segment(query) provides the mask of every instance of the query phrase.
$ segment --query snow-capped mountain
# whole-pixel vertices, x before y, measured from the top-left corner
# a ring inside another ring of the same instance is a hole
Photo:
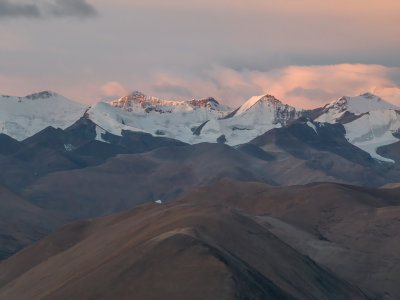
[[[246,102],[236,111],[234,115],[236,116],[247,113],[257,111],[263,114],[268,114],[273,118],[275,123],[279,123],[284,126],[287,122],[295,119],[302,115],[302,109],[295,108],[283,103],[272,95],[266,94],[267,95],[256,96],[252,97]]]
[[[278,128],[286,125],[290,122],[296,119],[302,115],[303,110],[292,107],[288,105],[284,104],[273,96],[266,94],[252,97],[234,112],[224,119],[211,120],[205,124],[200,133],[199,137],[203,137],[209,141],[215,141],[219,136],[224,136],[228,145],[236,145],[248,142],[258,136],[274,128]]]
[[[393,162],[393,160],[378,155],[376,151],[379,147],[391,144],[400,141],[394,136],[400,129],[400,108],[383,100],[375,95],[368,93],[355,97],[342,97],[328,104],[321,109],[321,114],[314,120],[318,122],[342,123],[346,130],[346,137],[349,142],[367,152],[374,158],[382,161]]]
[[[109,103],[97,103],[88,110],[89,118],[104,130],[120,136],[122,130],[142,131],[157,135],[178,139],[191,144],[203,142],[225,142],[230,145],[235,145],[247,142],[270,129],[280,127],[297,118],[301,115],[302,111],[284,104],[271,95],[264,95],[253,97],[235,111],[218,103],[213,97],[199,100],[177,101],[161,100],[157,98],[146,96],[137,91],[130,95]]]
[[[40,131],[49,126],[63,129],[71,125],[79,119],[84,113],[88,106],[70,100],[53,92],[45,91],[33,94],[24,97],[6,96],[0,96],[0,132],[8,135],[18,140],[22,140]]]
[[[190,143],[195,143],[198,136],[194,134],[197,128],[207,121],[221,118],[230,113],[232,109],[226,106],[219,104],[214,98],[209,98],[198,100],[179,101],[163,100],[153,97],[147,96],[139,92],[135,92],[129,95],[108,103],[98,103],[94,105],[88,110],[87,114],[90,119],[104,130],[119,136],[123,130],[138,131],[146,132],[156,136],[163,136],[176,139]]]
[[[394,143],[400,141],[394,134],[398,133],[400,129],[400,112],[392,109],[388,109],[384,110],[375,110],[364,114],[359,118],[351,122],[344,124],[346,131],[346,137],[349,141],[349,142],[367,152],[374,158],[384,161],[390,162],[394,162],[393,160],[385,158],[377,154],[376,150],[382,146],[389,145]]]
[[[148,113],[152,112],[159,113],[170,113],[184,111],[191,111],[204,108],[213,112],[220,117],[226,115],[226,113],[231,111],[231,108],[224,106],[219,103],[212,97],[198,100],[194,99],[186,101],[181,101],[165,100],[150,96],[145,95],[139,91],[135,91],[129,95],[123,97],[117,100],[109,102],[109,105],[120,108],[126,111],[137,113]]]
[[[136,92],[108,103],[98,102],[90,107],[67,99],[53,92],[43,92],[21,97],[0,96],[0,133],[4,133],[18,140],[23,140],[49,126],[65,129],[84,116],[96,124],[97,140],[104,141],[103,134],[107,132],[121,136],[124,130],[149,133],[155,136],[169,137],[191,144],[206,142],[222,142],[232,146],[246,143],[274,128],[280,128],[303,116],[309,117],[313,126],[321,126],[325,123],[341,123],[346,131],[345,136],[349,142],[367,152],[375,159],[388,162],[394,162],[377,154],[377,148],[397,142],[400,129],[400,108],[368,93],[355,97],[342,97],[312,112],[295,108],[283,103],[270,94],[252,97],[236,110],[223,105],[213,98],[197,99],[182,101],[164,100]]]
[[[350,97],[344,96],[338,99],[333,101],[322,108],[321,112],[316,121],[321,122],[335,123],[337,122],[342,123],[346,123],[359,117],[363,114],[373,111],[382,110],[398,110],[398,107],[370,93],[365,93],[361,95],[356,97]]]

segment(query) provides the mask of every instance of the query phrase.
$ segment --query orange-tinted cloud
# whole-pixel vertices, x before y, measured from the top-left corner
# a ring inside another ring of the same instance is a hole
[[[124,96],[128,93],[126,89],[119,83],[114,81],[111,81],[102,86],[100,89],[104,97],[114,97],[116,98]]]
[[[400,89],[395,79],[400,77],[400,68],[391,68],[379,65],[349,64],[340,64],[338,65],[312,66],[291,66],[266,72],[246,71],[241,72],[227,68],[219,67],[214,67],[201,77],[195,78],[180,77],[172,74],[161,74],[156,81],[156,85],[166,85],[171,84],[182,89],[189,90],[198,97],[213,96],[222,101],[233,106],[238,106],[250,96],[265,93],[270,93],[287,103],[298,107],[311,108],[321,106],[334,99],[345,95],[352,96],[367,92],[373,93],[395,104],[400,106]],[[174,94],[158,95],[160,97],[166,96],[173,98]],[[148,92],[155,92],[149,87]]]
[[[350,64],[339,64],[337,65],[307,66],[290,66],[265,72],[253,71],[239,71],[224,67],[216,66],[200,74],[180,75],[173,73],[160,73],[153,78],[135,80],[134,85],[130,85],[126,82],[122,83],[111,81],[105,84],[98,83],[94,80],[87,82],[82,82],[72,87],[66,84],[49,82],[24,78],[4,76],[0,76],[0,89],[1,93],[21,96],[42,90],[50,89],[62,94],[67,97],[85,103],[93,103],[97,101],[115,99],[137,89],[150,95],[162,98],[176,99],[199,98],[210,96],[214,97],[221,102],[235,107],[240,105],[251,96],[266,93],[272,94],[284,102],[294,106],[305,108],[313,108],[321,106],[344,95],[352,96],[367,92],[373,93],[388,101],[400,106],[400,68],[392,68],[380,65]]]

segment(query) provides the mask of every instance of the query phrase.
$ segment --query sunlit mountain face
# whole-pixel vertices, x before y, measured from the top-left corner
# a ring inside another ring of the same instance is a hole
[[[125,299],[157,300],[174,299],[258,300],[273,299],[365,299],[388,300],[400,299],[400,102],[400,41],[398,37],[400,2],[396,0],[338,2],[329,0],[234,1],[86,0],[0,0],[0,300]]]

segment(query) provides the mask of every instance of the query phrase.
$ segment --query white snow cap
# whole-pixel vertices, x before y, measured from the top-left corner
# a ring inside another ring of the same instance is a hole
[[[62,96],[50,91],[44,91],[23,97],[9,96],[0,96],[0,132],[8,135],[18,140],[22,140],[33,135],[49,126],[64,129],[71,125],[82,117],[88,106],[83,104],[72,101]]]
[[[282,103],[282,102],[272,95],[268,94],[263,94],[265,95],[255,96],[252,97],[242,105],[235,114],[236,116],[244,113],[252,108],[257,106],[259,109],[258,105],[260,106],[271,107],[282,106],[286,106],[286,105]],[[297,109],[293,107],[293,109],[297,110]]]
[[[367,152],[374,158],[382,161],[395,163],[394,161],[388,158],[383,157],[377,154],[377,148],[397,142],[400,140],[392,134],[396,132],[400,129],[400,115],[394,110],[388,109],[390,110],[376,110],[362,116],[362,117],[344,125],[346,132],[346,137],[349,142]]]
[[[318,122],[322,122],[335,123],[347,112],[357,115],[359,115],[379,110],[399,110],[400,108],[382,99],[377,96],[370,93],[365,93],[355,97],[344,96],[325,105],[323,109],[323,114],[319,116],[316,120]]]
[[[361,114],[377,110],[385,110],[389,109],[396,110],[400,108],[382,99],[377,96],[370,93],[365,93],[355,97],[349,97],[345,96],[328,104],[327,108],[338,106],[343,106],[348,111],[355,114]]]

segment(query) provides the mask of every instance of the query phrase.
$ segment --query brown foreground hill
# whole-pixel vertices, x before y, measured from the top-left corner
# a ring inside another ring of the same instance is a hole
[[[294,299],[397,299],[400,295],[399,281],[400,277],[400,196],[400,189],[369,189],[336,184],[314,184],[306,186],[274,187],[259,183],[245,183],[225,179],[212,185],[196,189],[183,199],[167,204],[146,204],[123,213],[105,217],[75,222],[64,227],[0,264],[0,299]]]

